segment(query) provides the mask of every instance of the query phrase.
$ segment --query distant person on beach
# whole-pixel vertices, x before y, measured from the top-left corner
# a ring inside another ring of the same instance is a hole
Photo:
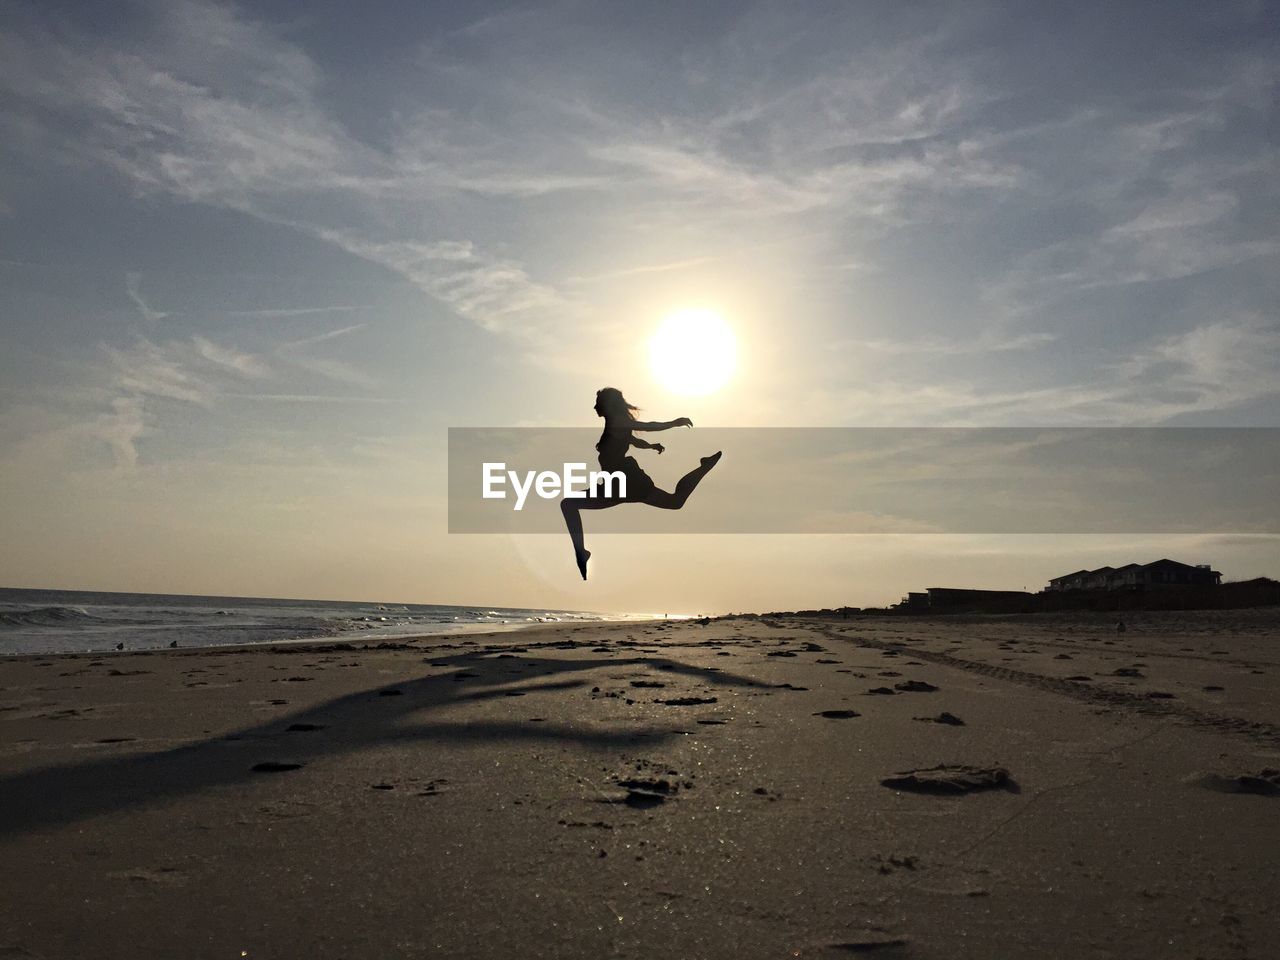
[[[597,392],[594,410],[606,423],[596,447],[600,466],[606,472],[622,471],[626,481],[625,497],[597,495],[595,489],[587,497],[563,498],[561,508],[574,547],[577,565],[583,579],[587,580],[587,563],[591,554],[585,548],[580,511],[605,509],[624,503],[642,503],[664,509],[679,510],[701,480],[720,460],[721,451],[700,459],[700,465],[679,480],[673,493],[660,489],[627,451],[631,446],[663,452],[665,448],[661,443],[651,443],[634,435],[634,431],[660,431],[678,427],[692,427],[692,420],[684,417],[668,422],[637,421],[633,413],[639,408],[627,402],[618,388],[606,387]]]

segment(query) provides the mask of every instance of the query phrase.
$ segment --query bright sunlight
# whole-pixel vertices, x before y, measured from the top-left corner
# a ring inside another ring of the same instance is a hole
[[[651,370],[658,382],[673,393],[689,396],[710,394],[724,385],[734,373],[737,352],[736,339],[731,328],[718,313],[705,309],[684,309],[667,316],[649,343]]]

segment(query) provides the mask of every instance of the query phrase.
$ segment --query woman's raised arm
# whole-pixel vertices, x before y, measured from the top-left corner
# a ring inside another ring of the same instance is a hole
[[[633,422],[630,426],[632,430],[653,431],[661,431],[677,427],[692,427],[692,422],[688,417],[683,417],[672,421],[662,422],[643,422],[639,421]]]

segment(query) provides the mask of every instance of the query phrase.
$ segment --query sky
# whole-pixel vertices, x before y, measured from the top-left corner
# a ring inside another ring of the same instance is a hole
[[[1280,145],[1277,141],[1280,19],[1269,2],[1071,3],[720,2],[460,4],[167,0],[84,4],[15,1],[0,12],[0,571],[5,586],[700,612],[886,603],[924,585],[1038,589],[1060,572],[1165,557],[1212,564],[1230,579],[1280,574],[1280,540],[1208,530],[1199,535],[592,535],[592,581],[580,582],[566,537],[448,534],[445,458],[448,427],[595,426],[594,390],[616,385],[652,419],[693,418],[650,471],[663,484],[703,457],[698,426],[1277,426],[1280,412]],[[646,345],[665,316],[691,308],[717,311],[737,336],[737,369],[724,388],[702,397],[673,396],[649,367]],[[715,472],[696,496],[714,497]]]

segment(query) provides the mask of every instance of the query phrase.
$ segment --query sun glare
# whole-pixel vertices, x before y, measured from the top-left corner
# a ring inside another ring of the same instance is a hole
[[[684,309],[672,314],[665,319],[649,343],[650,363],[653,375],[664,387],[674,393],[689,396],[709,394],[721,388],[733,374],[736,363],[736,340],[731,328],[719,314],[707,309]]]

